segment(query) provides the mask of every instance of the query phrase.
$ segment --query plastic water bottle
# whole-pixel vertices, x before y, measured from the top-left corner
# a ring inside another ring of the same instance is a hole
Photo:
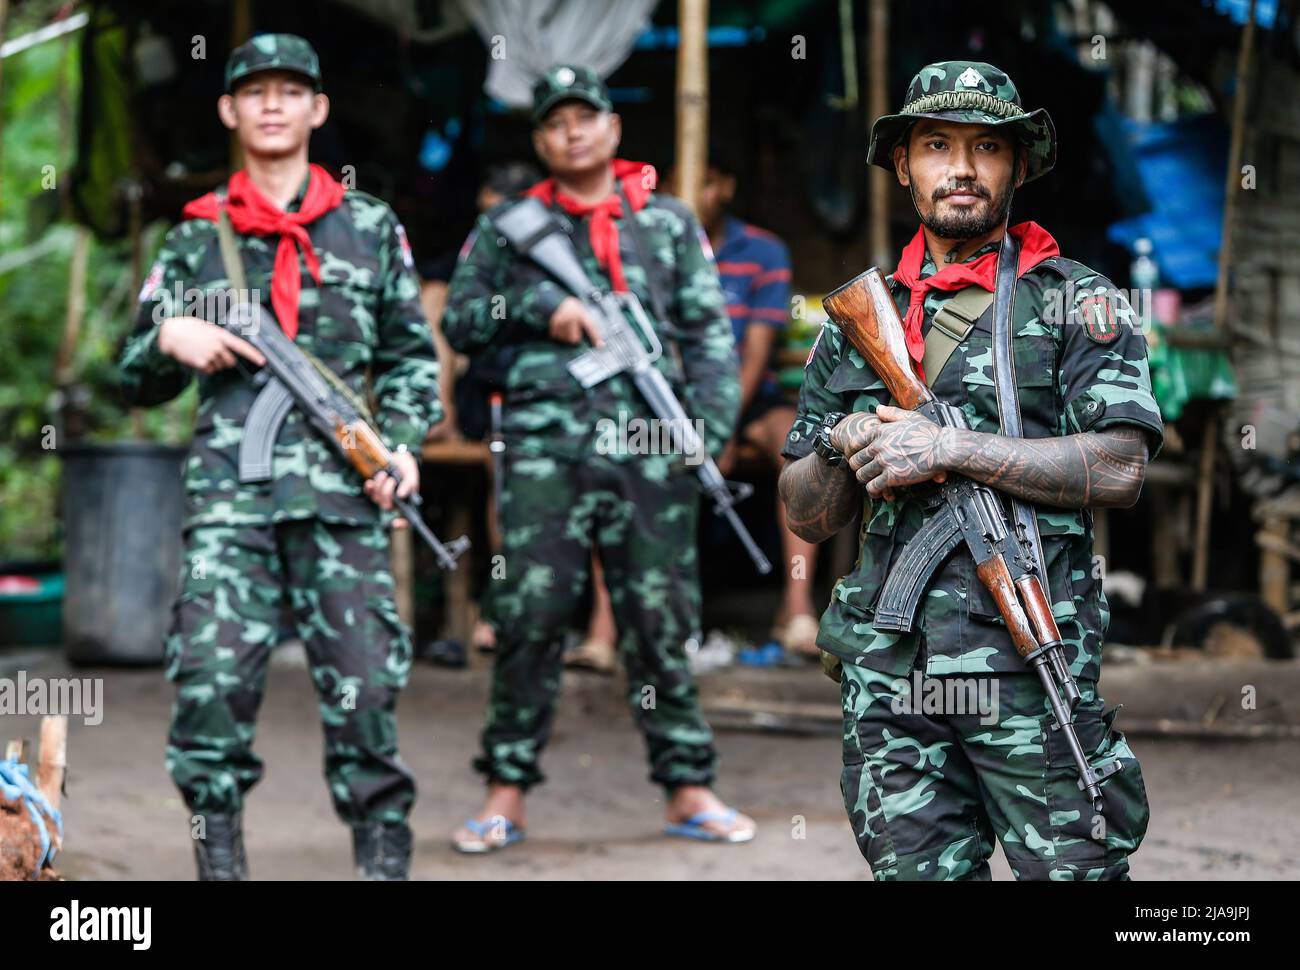
[[[1159,272],[1155,261],[1151,258],[1152,246],[1151,241],[1144,236],[1135,241],[1134,248],[1136,255],[1131,265],[1130,284],[1133,290],[1138,291],[1146,290],[1153,291],[1159,287]]]

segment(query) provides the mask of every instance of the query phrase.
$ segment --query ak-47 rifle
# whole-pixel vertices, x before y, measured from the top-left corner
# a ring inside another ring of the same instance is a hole
[[[265,356],[266,364],[250,378],[260,389],[246,420],[239,456],[240,482],[264,481],[271,477],[271,455],[278,431],[288,411],[296,405],[313,427],[367,480],[382,470],[400,485],[401,475],[392,454],[343,381],[304,352],[262,306],[245,300],[235,303],[223,321],[224,328],[252,344]],[[417,510],[422,501],[418,491],[405,498],[394,497],[395,507],[433,551],[441,568],[454,571],[457,559],[470,545],[466,536],[444,544],[432,533]]]
[[[761,575],[771,572],[771,565],[735,513],[734,505],[752,493],[752,485],[727,482],[707,451],[667,379],[653,364],[663,351],[654,328],[637,297],[631,293],[602,292],[589,281],[571,241],[550,212],[538,199],[525,198],[495,219],[494,226],[519,253],[526,254],[579,299],[597,323],[604,345],[587,351],[569,362],[569,372],[586,389],[621,373],[628,373],[651,412],[667,426],[675,447],[684,455],[703,455],[696,469],[704,491],[714,503],[714,511],[727,520]]]
[[[1118,759],[1099,770],[1090,766],[1074,729],[1073,712],[1080,700],[1080,691],[1064,659],[1063,644],[1044,589],[1033,544],[1023,528],[1012,528],[1000,499],[991,487],[951,472],[939,490],[939,505],[906,548],[897,566],[884,583],[872,624],[877,630],[911,632],[918,603],[933,572],[963,541],[975,560],[978,579],[991,593],[1018,653],[1040,677],[1055,718],[1053,729],[1062,731],[1080,776],[1079,787],[1086,791],[1098,813],[1103,809],[1100,781],[1122,767]],[[880,271],[874,267],[822,298],[826,312],[890,391],[899,407],[917,412],[942,427],[970,428],[964,412],[940,401],[913,371],[898,310]]]

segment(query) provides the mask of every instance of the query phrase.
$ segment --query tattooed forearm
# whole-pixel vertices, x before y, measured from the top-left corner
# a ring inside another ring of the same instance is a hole
[[[844,467],[832,468],[814,453],[786,465],[781,474],[778,483],[781,496],[786,506],[788,526],[794,534],[816,544],[835,534],[852,520],[862,501],[862,490],[852,474]]]
[[[947,428],[941,448],[943,466],[1031,502],[1066,508],[1099,507],[1128,507],[1136,503],[1144,478],[1149,449],[1143,432],[1133,427],[1119,427],[1061,437],[1025,439]]]

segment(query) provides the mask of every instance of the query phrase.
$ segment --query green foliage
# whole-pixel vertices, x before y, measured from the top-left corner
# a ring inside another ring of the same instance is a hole
[[[5,60],[0,78],[0,304],[0,559],[56,558],[60,543],[58,508],[61,467],[57,452],[73,435],[101,440],[142,437],[175,443],[187,438],[194,405],[193,390],[165,408],[132,414],[121,405],[114,359],[133,322],[136,295],[142,282],[131,269],[129,241],[91,242],[85,288],[85,315],[71,358],[71,382],[60,391],[55,384],[55,366],[68,312],[69,274],[80,228],[64,220],[61,200],[75,155],[80,35],[74,34],[30,48]],[[14,8],[5,33],[11,38],[48,23],[59,4],[32,2]],[[143,269],[160,239],[160,226],[145,234]]]

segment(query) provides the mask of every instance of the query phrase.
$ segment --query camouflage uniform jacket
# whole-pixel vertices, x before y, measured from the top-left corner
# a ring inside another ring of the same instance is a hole
[[[629,376],[623,373],[585,391],[565,366],[590,347],[585,341],[573,347],[548,337],[549,318],[569,293],[528,257],[519,254],[496,232],[491,219],[517,200],[508,200],[479,219],[451,281],[443,329],[453,349],[473,355],[504,350],[506,357],[504,432],[514,455],[577,461],[590,456],[600,448],[599,422],[652,418]],[[670,380],[689,418],[702,423],[706,448],[716,457],[732,433],[741,397],[734,340],[717,274],[699,223],[679,201],[656,194],[634,216],[650,266],[643,266],[626,217],[618,218],[620,253],[627,283],[652,320],[655,316],[648,277],[653,276],[670,320],[654,320],[665,352],[656,364]],[[590,280],[603,288],[610,288],[608,276],[600,269],[591,248],[587,219],[576,220],[557,206],[552,210],[570,235]],[[634,448],[603,452],[614,460],[624,460]],[[667,468],[667,461],[649,463]]]
[[[339,206],[306,226],[320,262],[321,282],[317,287],[299,254],[302,282],[298,344],[315,355],[355,392],[370,399],[381,434],[391,448],[403,444],[417,453],[429,427],[442,417],[437,388],[438,365],[404,230],[387,204],[361,191],[349,190]],[[185,470],[186,527],[212,523],[234,526],[259,525],[318,517],[325,522],[355,525],[374,522],[380,511],[362,492],[362,478],[293,408],[282,425],[273,452],[273,480],[241,485],[238,474],[238,455],[245,420],[256,393],[241,370],[249,363],[210,375],[199,374],[199,407]],[[141,293],[136,327],[119,357],[123,389],[130,404],[150,406],[168,401],[185,390],[194,372],[158,350],[158,320],[189,314],[217,322],[230,287],[220,256],[216,223],[195,218],[180,223],[169,232]],[[270,313],[271,273],[279,237],[236,234],[248,284]],[[288,209],[297,210],[307,182]]]
[[[1018,280],[1013,315],[1015,364],[1025,437],[1062,436],[1119,425],[1135,425],[1147,432],[1152,458],[1162,444],[1163,424],[1150,385],[1145,338],[1137,314],[1108,280],[1081,264],[1057,256],[1036,266]],[[904,677],[919,657],[929,675],[1024,671],[992,598],[975,576],[973,558],[961,546],[934,575],[918,609],[919,636],[877,632],[872,625],[873,608],[884,581],[900,551],[926,520],[925,485],[903,492],[895,502],[865,498],[859,557],[851,572],[837,582],[822,622],[818,646],[848,662]],[[1101,643],[1109,615],[1092,549],[1091,511],[1038,506],[1038,518],[1053,606],[1074,675],[1081,680],[1098,679]],[[869,412],[890,400],[884,385],[835,325],[826,323],[806,367],[797,416],[783,453],[793,460],[809,454],[816,429],[827,412]],[[998,433],[999,427],[992,358],[992,310],[990,306],[935,379],[931,388],[939,399],[963,409],[974,431]],[[926,333],[936,313],[953,294],[931,290],[924,301]],[[909,290],[888,278],[901,317],[906,312]],[[921,276],[931,276],[936,270],[927,252]],[[995,242],[971,255],[967,262],[997,247]]]

